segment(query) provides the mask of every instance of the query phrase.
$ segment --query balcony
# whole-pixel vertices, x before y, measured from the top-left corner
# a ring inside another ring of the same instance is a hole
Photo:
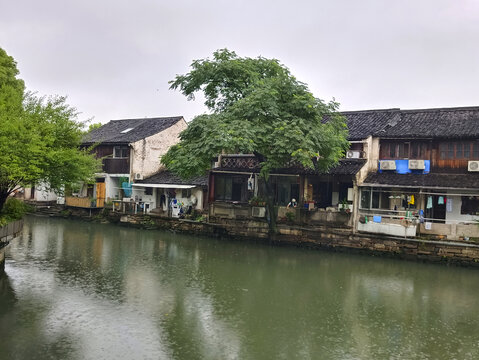
[[[105,173],[112,174],[129,174],[130,172],[130,168],[129,159],[127,158],[106,158],[102,160],[103,164],[103,170]]]

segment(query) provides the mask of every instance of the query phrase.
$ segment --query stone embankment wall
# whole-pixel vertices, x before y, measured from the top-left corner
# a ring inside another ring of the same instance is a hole
[[[259,240],[272,243],[340,251],[352,251],[421,261],[449,263],[470,266],[479,266],[479,244],[474,243],[428,240],[393,237],[382,235],[359,233],[353,234],[351,228],[335,228],[326,226],[308,227],[296,227],[283,224],[279,225],[279,233],[270,240],[268,236],[268,224],[263,221],[223,219],[216,219],[216,223],[201,223],[193,221],[147,216],[116,215],[115,217],[109,217],[111,221],[154,229],[164,229],[186,233],[230,238]]]
[[[114,223],[151,229],[160,229],[185,233],[210,236],[234,238],[242,240],[247,239],[272,243],[332,250],[337,251],[351,251],[433,262],[452,263],[470,266],[479,266],[479,244],[473,242],[447,241],[397,237],[368,233],[353,233],[351,228],[347,227],[317,226],[302,227],[285,224],[278,225],[279,233],[271,239],[268,236],[268,224],[263,220],[245,220],[218,218],[210,219],[209,223],[166,218],[153,215],[124,215],[101,210],[92,215],[86,209],[78,209],[67,214],[72,217]],[[57,212],[57,216],[61,216],[62,212]]]
[[[5,260],[5,249],[9,242],[9,241],[18,236],[23,228],[23,220],[19,220],[12,222],[7,225],[0,227],[0,276],[4,273]]]

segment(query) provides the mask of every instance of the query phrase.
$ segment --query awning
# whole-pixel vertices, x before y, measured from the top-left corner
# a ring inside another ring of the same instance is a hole
[[[188,189],[196,187],[195,185],[191,185],[167,184],[155,184],[139,183],[135,183],[131,186],[138,187],[158,188],[173,189]]]

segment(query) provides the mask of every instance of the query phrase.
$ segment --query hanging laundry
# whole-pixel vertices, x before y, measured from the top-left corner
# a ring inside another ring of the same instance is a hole
[[[419,221],[420,223],[424,223],[425,221],[424,215],[424,211],[421,209],[419,212]]]
[[[428,196],[427,201],[427,203],[426,208],[429,209],[433,207],[433,200],[432,196]]]
[[[408,195],[408,204],[414,205],[415,204],[415,200],[414,195],[410,195],[409,197]]]
[[[446,205],[446,211],[448,212],[452,212],[453,200],[452,198],[447,198]]]
[[[443,205],[444,203],[444,198],[443,196],[439,196],[438,199],[438,205]]]

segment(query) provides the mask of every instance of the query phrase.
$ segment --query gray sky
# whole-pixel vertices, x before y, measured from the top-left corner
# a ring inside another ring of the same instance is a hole
[[[226,47],[241,56],[278,58],[300,80],[308,84],[314,95],[324,100],[335,99],[341,103],[341,110],[353,110],[396,107],[417,108],[479,105],[479,0],[343,0],[293,1],[147,0],[86,0],[76,1],[54,0],[0,0],[0,44],[16,61],[28,88],[43,95],[53,94],[68,95],[70,104],[82,112],[81,119],[94,118],[94,122],[106,122],[112,119],[178,115],[183,115],[188,120],[206,111],[200,98],[190,103],[179,92],[169,90],[168,81],[187,71],[192,60],[210,56],[214,50]]]

